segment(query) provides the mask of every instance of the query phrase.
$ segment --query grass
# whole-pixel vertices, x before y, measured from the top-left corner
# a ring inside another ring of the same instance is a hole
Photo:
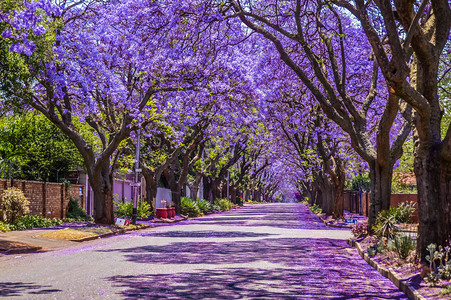
[[[137,225],[121,226],[100,226],[80,228],[75,229],[67,228],[55,231],[51,231],[40,235],[42,237],[54,239],[65,240],[74,240],[81,239],[89,237],[99,236],[110,233],[115,233],[124,229],[139,229],[145,226],[138,224]]]
[[[80,239],[88,237],[92,237],[98,235],[97,233],[86,231],[74,229],[66,228],[67,229],[62,229],[60,230],[47,232],[39,236],[52,239],[65,240],[73,240]]]

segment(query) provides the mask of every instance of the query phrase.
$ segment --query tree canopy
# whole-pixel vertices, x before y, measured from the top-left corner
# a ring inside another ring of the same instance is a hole
[[[225,190],[232,191],[232,198],[242,191],[257,198],[293,198],[294,193],[302,194],[323,205],[326,210],[338,217],[343,216],[343,189],[356,174],[369,175],[371,192],[369,222],[371,228],[378,213],[389,208],[394,170],[402,157],[402,166],[411,163],[418,181],[419,237],[418,249],[421,253],[430,242],[442,244],[451,236],[450,156],[449,91],[451,9],[447,0],[385,2],[379,1],[254,1],[242,0],[208,1],[126,0],[104,2],[95,0],[67,1],[40,0],[23,2],[8,0],[1,3],[0,27],[1,107],[4,112],[34,110],[48,119],[78,150],[94,191],[96,222],[112,223],[112,178],[119,161],[126,167],[131,165],[130,156],[137,144],[138,131],[142,132],[141,163],[149,192],[147,201],[151,201],[161,179],[171,188],[178,209],[185,184],[198,191],[201,179],[208,199],[224,197]],[[3,157],[20,154],[22,146],[15,142],[2,146]]]

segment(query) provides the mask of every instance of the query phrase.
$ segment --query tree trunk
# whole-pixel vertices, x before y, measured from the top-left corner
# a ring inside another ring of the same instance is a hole
[[[199,189],[199,184],[194,183],[192,186],[190,186],[191,195],[190,196],[193,201],[197,199],[197,197]]]
[[[181,192],[181,197],[186,197],[186,185],[184,184],[182,184],[180,192]]]
[[[181,212],[181,193],[179,189],[175,190],[171,189],[172,195],[172,201],[175,207],[175,210],[177,214],[180,214]]]
[[[369,215],[368,219],[370,231],[373,226],[374,226],[377,215],[383,210],[387,210],[390,208],[391,188],[393,171],[392,167],[390,163],[388,163],[384,166],[378,165],[375,160],[369,164],[370,187],[371,193],[370,192],[369,211]]]
[[[344,180],[340,180],[339,184],[334,186],[334,193],[335,191],[334,199],[333,218],[336,219],[343,218],[344,216],[344,187],[345,183]]]
[[[332,184],[328,179],[324,178],[322,183],[321,183],[323,191],[322,196],[323,197],[322,201],[322,205],[320,206],[322,210],[325,214],[330,215],[332,214],[332,210],[334,198],[334,189]]]
[[[211,180],[208,176],[204,176],[203,179],[204,196],[209,202],[213,203],[213,201],[212,184]]]
[[[145,189],[146,193],[146,202],[151,205],[151,210],[153,211],[156,204],[157,184],[154,180],[154,179],[151,173],[145,172],[143,167],[143,171],[142,173],[146,183]]]
[[[196,200],[199,190],[199,186],[202,179],[202,174],[196,172],[196,176],[194,180],[192,185],[190,187],[191,194],[190,196],[192,200]]]
[[[213,202],[216,198],[217,199],[221,198],[221,191],[218,185],[215,181],[213,181],[210,187],[211,187],[211,191],[213,198]]]
[[[113,177],[109,169],[109,161],[101,170],[100,172],[96,172],[88,177],[90,184],[93,190],[94,205],[94,209],[95,213],[94,218],[96,224],[114,224],[113,199],[113,193],[112,189],[113,183]]]
[[[451,210],[450,206],[451,200],[451,164],[443,160],[439,156],[439,152],[432,148],[430,151],[419,151],[415,158],[414,167],[417,180],[418,196],[418,212],[419,224],[417,242],[417,253],[421,253],[421,258],[422,262],[426,262],[425,258],[426,254],[426,247],[432,243],[443,246],[449,245],[451,234]]]
[[[230,190],[230,195],[231,199],[230,200],[234,203],[236,204],[237,200],[236,202],[237,194],[237,188],[232,187]]]

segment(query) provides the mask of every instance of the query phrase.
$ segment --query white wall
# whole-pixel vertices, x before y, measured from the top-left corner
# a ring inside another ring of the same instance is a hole
[[[162,200],[166,200],[166,205],[172,203],[172,194],[170,189],[164,188],[159,187],[158,189],[157,187],[157,192],[156,199],[155,208],[164,208],[161,202]]]

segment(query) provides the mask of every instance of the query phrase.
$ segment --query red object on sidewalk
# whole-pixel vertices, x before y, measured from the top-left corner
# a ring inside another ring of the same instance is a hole
[[[168,212],[167,208],[157,208],[156,211],[156,216],[160,218],[168,218]]]

